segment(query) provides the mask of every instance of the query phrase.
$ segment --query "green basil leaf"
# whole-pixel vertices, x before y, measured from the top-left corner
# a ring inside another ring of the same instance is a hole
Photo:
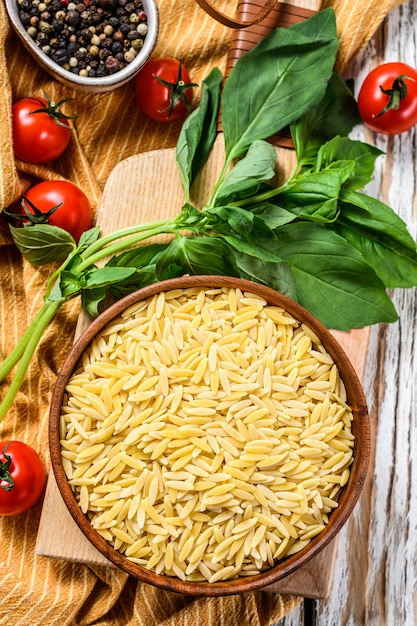
[[[118,255],[111,258],[106,265],[112,267],[116,266],[134,268],[135,272],[129,277],[110,286],[109,290],[114,299],[119,299],[138,289],[158,281],[155,271],[157,261],[165,249],[169,247],[168,243],[166,244],[152,244],[140,246],[125,251]]]
[[[59,281],[62,297],[68,300],[81,292],[82,286],[82,276],[78,275],[75,273],[64,269],[61,272]]]
[[[240,238],[228,235],[221,235],[222,238],[235,250],[239,252],[264,261],[274,263],[281,262],[284,260],[276,253],[277,247],[272,246],[268,249],[259,245],[253,241],[244,240]]]
[[[99,287],[92,289],[83,289],[81,293],[81,300],[83,309],[93,318],[97,317],[103,309],[103,302],[104,304],[108,295],[106,287]]]
[[[296,214],[284,208],[278,204],[279,200],[279,196],[275,204],[273,198],[268,202],[261,203],[253,206],[254,207],[247,207],[247,210],[251,210],[256,215],[260,216],[271,230],[275,230],[277,228],[293,221],[297,218]]]
[[[100,234],[100,227],[96,226],[83,232],[79,240],[77,248],[79,253],[83,252],[87,248],[99,238]]]
[[[194,206],[187,202],[182,207],[180,212],[175,220],[175,223],[178,230],[182,230],[186,229],[198,233],[200,232],[200,228],[201,222],[204,222],[204,217],[202,211],[197,210]]]
[[[216,137],[222,75],[218,68],[213,68],[208,77],[202,81],[202,92],[199,106],[187,117],[182,127],[178,140],[176,150],[176,161],[187,200],[189,194],[189,190],[196,176],[206,161]]]
[[[317,157],[317,166],[321,168],[327,167],[336,162],[349,161],[354,163],[354,169],[344,183],[344,188],[361,189],[371,181],[374,170],[375,161],[383,152],[374,146],[358,141],[352,140],[346,137],[337,136],[332,139],[320,147]]]
[[[266,139],[301,117],[323,97],[327,82],[331,76],[338,46],[334,9],[329,8],[319,12],[304,22],[285,28],[277,28],[237,61],[225,84],[222,100],[222,121],[227,159],[235,158],[245,153],[253,142],[258,139]]]
[[[271,179],[275,174],[274,168],[277,157],[275,147],[263,140],[257,140],[252,143],[244,157],[235,164],[225,177],[215,196],[215,204],[219,206],[251,195],[258,191],[261,183]]]
[[[293,185],[278,195],[275,200],[277,204],[301,219],[306,219],[318,222],[333,222],[338,216],[338,200],[342,185],[355,167],[354,161],[339,162],[339,167],[332,165],[318,172],[307,173],[297,179]],[[268,223],[268,215],[263,212],[262,218]],[[275,199],[271,199],[272,204]]]
[[[337,136],[347,136],[354,127],[361,122],[356,101],[352,92],[348,85],[339,74],[333,73],[328,83],[326,91],[322,100],[303,116],[291,124],[291,133],[299,162],[309,162],[314,159],[320,146],[325,142]]]
[[[167,248],[169,244],[148,244],[127,250],[118,255],[113,256],[106,265],[112,267],[116,266],[125,267],[133,267],[140,269],[155,262],[160,254]]]
[[[294,278],[290,268],[287,263],[277,263],[267,262],[257,258],[234,251],[235,261],[240,273],[240,277],[266,285],[276,290],[294,300],[297,296]]]
[[[223,207],[214,207],[209,209],[205,209],[204,213],[210,216],[206,229],[211,229],[220,234],[227,235],[234,235],[246,240],[256,239],[258,237],[274,237],[274,234],[266,223],[263,218],[237,206],[227,206]]]
[[[302,222],[287,225],[278,230],[278,242],[268,240],[258,243],[268,250],[278,250],[281,257],[290,265],[294,278],[297,295],[296,300],[320,320],[326,326],[333,329],[348,330],[382,322],[396,322],[397,315],[394,307],[385,290],[385,286],[371,267],[366,263],[361,254],[341,237],[329,229],[320,225]]]
[[[123,267],[107,265],[101,268],[95,268],[84,273],[81,281],[83,288],[93,289],[100,287],[105,287],[121,281],[123,281],[131,277],[135,272],[135,267]]]
[[[155,264],[144,267],[140,269],[136,269],[134,274],[129,278],[123,281],[120,281],[116,284],[110,285],[109,290],[111,295],[117,300],[141,288],[154,283],[157,282],[158,278],[155,271],[157,265]]]
[[[406,225],[401,218],[397,216],[391,208],[379,201],[363,194],[356,194],[359,201],[359,206],[345,202],[340,203],[341,212],[340,217],[334,228],[337,233],[358,250],[384,283],[387,288],[410,288],[417,285],[417,249],[414,240],[409,233]],[[363,209],[362,203],[366,204],[367,210]]]
[[[177,236],[161,256],[158,261],[156,272],[159,280],[164,279],[172,276],[171,272],[174,266],[182,269],[181,274],[224,275],[236,275],[236,269],[230,249],[225,242],[218,238],[214,237]]]
[[[66,258],[72,251],[76,249],[76,244],[72,236],[66,231],[58,227],[47,224],[36,224],[36,225],[19,228],[14,227],[10,224],[10,230],[15,244],[24,257],[34,266],[37,267]]]

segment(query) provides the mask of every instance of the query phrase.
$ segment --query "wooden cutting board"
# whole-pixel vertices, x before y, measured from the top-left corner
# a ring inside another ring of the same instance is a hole
[[[103,234],[138,223],[143,223],[174,216],[178,213],[184,201],[180,178],[176,168],[174,149],[150,152],[129,158],[118,164],[111,174],[106,184],[97,218]],[[93,565],[115,567],[97,551],[80,530],[69,513],[60,495],[52,471],[49,476],[38,533],[36,551],[38,555],[75,561]],[[314,598],[325,598],[330,592],[333,568],[337,550],[337,542],[333,542],[303,568],[268,588],[272,592],[286,593]],[[338,332],[334,333],[344,349],[362,381],[365,368],[369,329],[360,329],[348,333]],[[196,181],[191,201],[200,209],[212,186],[222,165],[224,153],[222,141],[218,140],[207,165]],[[293,151],[277,147],[278,159],[282,166],[279,176],[287,175],[292,167]],[[88,323],[87,317],[82,313],[77,326],[76,339]]]

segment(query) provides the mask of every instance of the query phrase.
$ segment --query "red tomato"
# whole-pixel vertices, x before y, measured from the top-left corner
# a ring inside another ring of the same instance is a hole
[[[0,516],[9,516],[23,513],[34,505],[43,493],[46,481],[46,475],[41,459],[35,450],[23,442],[13,441],[2,441],[0,445]]]
[[[410,66],[400,62],[381,64],[370,72],[362,84],[358,97],[358,105],[359,113],[364,123],[372,129],[377,132],[389,135],[393,135],[405,132],[417,124],[417,71]]]
[[[83,232],[87,230],[91,227],[93,217],[91,207],[87,197],[82,190],[70,182],[66,181],[44,181],[30,188],[25,195],[28,202],[23,201],[25,205],[34,216],[33,223],[47,223],[51,225],[59,227],[69,232],[77,242]],[[30,206],[29,202],[33,204],[42,215],[37,216],[35,210]],[[22,202],[20,209],[21,215],[26,215]],[[60,205],[55,211],[51,210]]]
[[[196,84],[190,82],[190,77],[188,71],[180,61],[169,57],[163,57],[149,60],[138,73],[135,80],[135,86],[136,102],[141,110],[147,117],[156,122],[165,123],[183,119],[190,113],[193,96],[193,88]]]
[[[54,160],[64,152],[70,140],[71,132],[68,120],[72,116],[66,116],[59,109],[64,100],[57,103],[51,102],[50,99],[26,97],[14,103],[12,109],[13,148],[15,156],[22,161],[33,163],[44,163]]]

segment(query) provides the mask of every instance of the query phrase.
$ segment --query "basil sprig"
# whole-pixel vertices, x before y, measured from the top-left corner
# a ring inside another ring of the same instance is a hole
[[[301,303],[329,328],[347,330],[375,323],[396,321],[397,314],[386,289],[417,285],[417,247],[405,224],[388,206],[362,192],[373,175],[375,159],[382,153],[374,147],[347,137],[354,126],[360,122],[351,86],[333,71],[338,44],[334,11],[329,8],[287,29],[278,28],[237,61],[221,93],[222,75],[216,67],[203,82],[200,104],[185,121],[177,143],[176,160],[184,192],[184,204],[177,217],[133,226],[101,237],[97,227],[83,234],[77,246],[69,234],[47,224],[10,229],[17,245],[25,257],[36,266],[63,259],[46,287],[45,304],[13,351],[0,366],[0,382],[17,365],[13,380],[0,408],[0,422],[13,401],[44,329],[64,302],[79,295],[88,314],[95,316],[110,302],[150,283],[185,274],[222,274],[241,277],[269,285]],[[204,167],[217,135],[217,123],[220,104],[226,160],[205,204],[200,210],[190,204],[191,189],[198,172]],[[291,130],[297,163],[289,179],[277,186],[273,182],[278,154],[267,139],[287,126]],[[163,233],[173,235],[170,243],[146,243],[147,239]]]

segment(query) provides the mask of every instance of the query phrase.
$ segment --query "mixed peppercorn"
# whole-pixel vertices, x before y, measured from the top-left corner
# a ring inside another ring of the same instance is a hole
[[[81,2],[74,2],[66,0],[18,0],[19,16],[28,34],[49,58],[72,73],[87,77],[103,77],[117,72],[133,61],[142,47],[148,30],[147,19],[141,0],[85,0]]]

